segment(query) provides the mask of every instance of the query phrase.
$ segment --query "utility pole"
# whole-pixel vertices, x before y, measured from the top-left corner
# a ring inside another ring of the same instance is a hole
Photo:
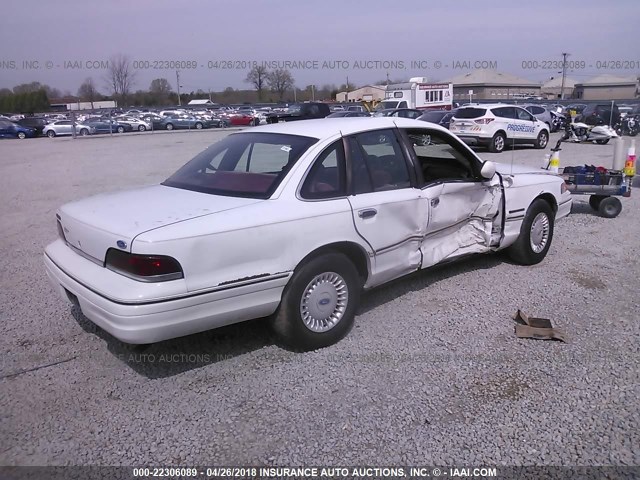
[[[565,86],[566,70],[566,58],[571,54],[567,53],[562,53],[563,59],[562,77],[561,90],[561,100],[564,100],[564,90]]]
[[[346,80],[346,94],[345,99],[348,103],[349,99],[348,95],[349,91],[349,79],[347,75]]]
[[[180,91],[180,87],[179,72],[180,71],[176,70],[177,92],[178,98],[178,106],[181,106]]]

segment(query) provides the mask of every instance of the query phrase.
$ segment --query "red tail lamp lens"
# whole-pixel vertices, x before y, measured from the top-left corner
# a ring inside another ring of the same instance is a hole
[[[107,268],[135,280],[151,282],[165,281],[179,279],[184,277],[181,266],[178,261],[171,257],[159,255],[149,255],[131,254],[127,252],[111,248],[107,253],[105,265]]]

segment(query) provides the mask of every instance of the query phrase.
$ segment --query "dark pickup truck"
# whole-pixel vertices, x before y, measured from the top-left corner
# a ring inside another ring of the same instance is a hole
[[[272,113],[268,115],[266,119],[268,124],[274,123],[300,120],[324,118],[330,114],[330,110],[327,104],[321,103],[302,103],[289,106],[287,111],[282,113]]]

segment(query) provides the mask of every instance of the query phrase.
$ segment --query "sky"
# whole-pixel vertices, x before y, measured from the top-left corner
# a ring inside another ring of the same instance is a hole
[[[475,0],[436,1],[426,0],[325,0],[314,2],[303,0],[190,0],[186,2],[171,0],[120,0],[96,1],[60,0],[53,2],[12,2],[0,17],[0,88],[36,81],[74,94],[85,78],[92,77],[99,91],[108,95],[104,66],[115,54],[127,55],[135,72],[133,90],[147,89],[154,78],[167,78],[175,91],[177,66],[182,92],[252,88],[244,80],[253,62],[300,62],[289,67],[298,88],[350,82],[359,86],[387,79],[397,80],[420,76],[432,81],[445,80],[482,66],[540,82],[559,75],[563,51],[570,54],[567,76],[579,82],[604,74],[628,77],[640,75],[640,50],[638,36],[640,21],[640,0],[538,0],[534,2]]]

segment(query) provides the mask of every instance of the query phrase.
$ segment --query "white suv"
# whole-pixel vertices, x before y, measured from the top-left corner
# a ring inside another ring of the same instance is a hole
[[[541,149],[545,148],[549,140],[549,129],[547,125],[534,117],[531,113],[517,106],[506,104],[476,104],[459,108],[450,122],[450,131],[455,134],[467,144],[487,146],[491,152],[501,153],[508,144],[532,144],[537,148]]]

